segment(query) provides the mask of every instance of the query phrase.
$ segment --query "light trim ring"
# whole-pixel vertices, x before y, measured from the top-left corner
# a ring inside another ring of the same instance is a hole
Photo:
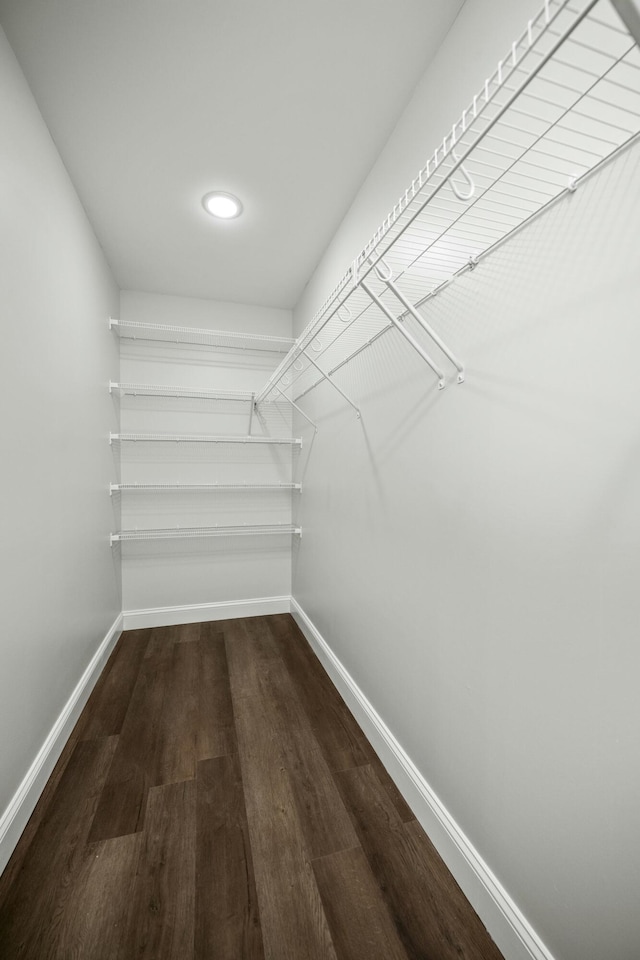
[[[217,219],[222,219],[227,220],[237,218],[243,211],[243,206],[240,200],[235,196],[229,192],[216,190],[208,192],[202,199],[202,204],[206,212]]]

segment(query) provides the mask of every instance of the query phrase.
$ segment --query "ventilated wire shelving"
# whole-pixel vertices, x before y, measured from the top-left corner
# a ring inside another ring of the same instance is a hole
[[[184,326],[130,321],[126,322],[110,318],[109,325],[122,339],[163,342],[207,347],[230,350],[242,350],[277,353],[287,353],[294,342],[292,339],[264,335],[194,328]]]
[[[122,396],[145,396],[163,398],[179,398],[218,401],[232,401],[253,403],[256,394],[246,391],[212,390],[182,386],[116,382],[111,381],[108,388],[112,394]]]
[[[484,257],[561,197],[572,194],[589,175],[640,137],[640,51],[609,0],[548,0],[481,88],[355,261],[257,396],[257,403],[286,397],[294,403],[327,379],[357,411],[354,403],[331,378],[343,366],[391,329],[398,331],[421,356],[443,388],[450,372],[460,384],[465,378],[464,364],[430,326],[424,306],[459,275],[475,268]]]
[[[202,483],[198,484],[184,483],[120,483],[110,484],[110,493],[143,491],[152,492],[213,492],[236,491],[301,491],[301,484],[284,482],[260,483],[247,482],[225,483]]]
[[[180,527],[145,529],[124,530],[111,534],[111,546],[118,542],[135,541],[153,541],[171,539],[199,539],[215,537],[249,537],[283,535],[294,535],[301,536],[302,532],[300,527],[290,524],[270,524],[188,527]]]
[[[263,444],[301,446],[302,442],[301,438],[248,435],[235,436],[229,435],[199,435],[136,433],[110,433],[110,443],[133,442],[207,443],[238,444],[258,445]]]

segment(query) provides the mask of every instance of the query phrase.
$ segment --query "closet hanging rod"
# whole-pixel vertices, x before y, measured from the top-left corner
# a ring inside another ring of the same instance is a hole
[[[302,536],[302,528],[291,524],[267,524],[265,525],[233,525],[227,526],[193,527],[159,528],[135,530],[122,530],[111,534],[110,539],[111,546],[118,542],[133,541],[146,541],[170,539],[195,539],[215,537],[225,537],[279,535],[293,535]]]
[[[303,350],[313,343],[315,364],[329,375],[386,331],[387,316],[361,289],[361,280],[369,275],[372,293],[388,307],[390,303],[372,272],[384,257],[394,271],[394,281],[409,306],[416,309],[446,282],[475,266],[483,256],[554,200],[574,191],[588,173],[633,140],[640,129],[640,101],[624,70],[639,74],[636,45],[612,9],[601,0],[589,0],[579,9],[565,1],[546,5],[495,72],[454,127],[303,332],[256,398],[259,403],[271,396],[277,383],[292,386],[292,396],[298,401],[318,380],[300,359]],[[476,191],[464,202],[447,189],[454,175],[464,190],[458,172],[463,163]],[[420,324],[412,310],[402,309],[395,320]]]
[[[295,446],[302,446],[302,438],[249,436],[211,435],[154,434],[142,433],[110,433],[109,442],[154,442],[199,443],[256,444],[275,444]]]
[[[131,483],[113,483],[109,485],[110,494],[128,491],[175,492],[207,492],[230,491],[301,491],[301,483],[257,483],[249,482],[227,483],[139,483],[133,482]]]

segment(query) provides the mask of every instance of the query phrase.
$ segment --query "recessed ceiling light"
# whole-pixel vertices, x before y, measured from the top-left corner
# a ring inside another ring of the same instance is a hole
[[[205,210],[210,214],[215,217],[223,219],[230,219],[238,217],[242,212],[243,208],[239,199],[233,195],[229,193],[221,191],[214,191],[206,194],[203,198],[202,203]]]

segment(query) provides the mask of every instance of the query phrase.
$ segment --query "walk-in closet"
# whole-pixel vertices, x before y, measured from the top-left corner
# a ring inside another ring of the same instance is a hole
[[[640,805],[638,673],[640,518],[640,6],[637,0],[217,0],[117,0],[0,0],[0,302],[5,430],[0,699],[0,960],[637,960],[640,956]]]

